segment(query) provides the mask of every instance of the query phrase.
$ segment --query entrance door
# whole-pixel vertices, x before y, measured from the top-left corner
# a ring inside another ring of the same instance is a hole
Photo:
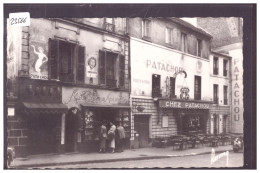
[[[149,145],[149,141],[148,143],[149,137],[149,115],[136,115],[134,118],[134,130],[139,134],[138,139],[139,143],[139,147],[148,147]]]
[[[28,121],[28,131],[29,129],[28,138],[28,153],[32,155],[37,154],[55,153],[56,151],[56,127],[58,120],[58,116],[54,115],[50,115],[45,114],[41,115],[30,115]]]
[[[77,130],[76,132],[77,122],[77,116],[70,111],[69,111],[67,115],[66,114],[65,134],[65,148],[66,152],[75,152],[76,150],[76,134]]]

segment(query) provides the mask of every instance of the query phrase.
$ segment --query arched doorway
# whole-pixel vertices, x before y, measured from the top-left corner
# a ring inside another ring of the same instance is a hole
[[[79,109],[74,107],[70,109],[69,110],[66,116],[65,123],[65,151],[68,152],[75,152],[77,149],[77,134],[79,127],[80,124],[79,123],[81,119],[81,114]]]

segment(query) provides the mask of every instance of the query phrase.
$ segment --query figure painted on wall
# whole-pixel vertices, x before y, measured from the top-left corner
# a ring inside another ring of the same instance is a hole
[[[38,53],[36,50],[34,45],[30,45],[33,47],[34,52],[38,57],[38,58],[35,62],[34,68],[37,73],[41,74],[42,69],[41,68],[44,63],[48,61],[48,57],[44,54],[44,49],[42,47],[38,47]]]

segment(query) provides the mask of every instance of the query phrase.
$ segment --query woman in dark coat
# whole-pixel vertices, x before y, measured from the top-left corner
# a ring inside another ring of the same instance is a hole
[[[106,146],[107,133],[107,129],[105,125],[105,122],[103,122],[100,129],[100,138],[99,136],[100,142],[100,152],[99,150],[100,153],[105,152]]]

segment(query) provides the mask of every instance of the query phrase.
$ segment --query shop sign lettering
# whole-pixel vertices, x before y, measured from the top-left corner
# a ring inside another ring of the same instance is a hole
[[[62,100],[64,104],[73,106],[78,106],[81,104],[85,104],[85,103],[89,104],[106,105],[129,105],[129,97],[128,93],[118,92],[107,91],[103,90],[89,89],[75,89],[63,88],[62,91]]]
[[[240,98],[239,87],[240,89],[238,82],[239,71],[238,67],[238,63],[239,59],[234,59],[234,67],[235,65],[234,71],[233,73],[235,78],[233,86],[233,92],[234,90],[233,96],[234,100],[233,98],[233,106],[234,104],[233,109],[234,117],[236,121],[239,121],[239,116],[240,112],[239,105]]]
[[[146,60],[146,67],[149,68],[155,69],[158,70],[165,71],[169,72],[176,73],[183,71],[183,68],[182,67],[174,66],[170,64],[166,63],[164,63],[157,61]]]
[[[208,109],[210,108],[210,104],[204,103],[187,102],[173,101],[172,101],[160,100],[159,102],[159,106],[165,108],[187,108],[192,109],[190,108],[195,109]]]

